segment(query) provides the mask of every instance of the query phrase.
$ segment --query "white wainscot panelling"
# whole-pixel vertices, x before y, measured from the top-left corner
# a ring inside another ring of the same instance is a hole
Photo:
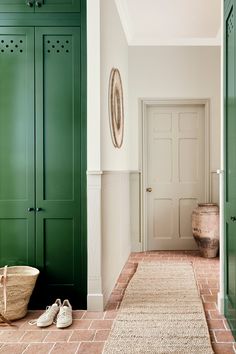
[[[134,252],[140,252],[142,248],[141,241],[141,179],[141,174],[138,172],[131,172],[130,175],[130,218],[131,240],[131,251]]]
[[[106,303],[126,262],[130,254],[131,248],[130,225],[130,171],[104,171],[102,178],[102,285],[104,297],[104,303]]]

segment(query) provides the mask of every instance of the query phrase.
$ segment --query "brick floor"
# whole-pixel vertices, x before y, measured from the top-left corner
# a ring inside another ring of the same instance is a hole
[[[194,266],[199,288],[203,302],[210,333],[213,347],[216,354],[236,354],[236,344],[229,329],[225,318],[217,312],[216,298],[219,288],[219,259],[205,259],[200,257],[198,252],[178,251],[169,252],[165,251],[152,251],[154,252],[132,253],[130,256],[123,270],[111,295],[108,303],[104,312],[90,312],[82,310],[73,311],[73,324],[66,329],[58,330],[55,325],[42,329],[29,325],[28,321],[32,319],[37,318],[42,311],[30,311],[25,319],[14,322],[18,327],[0,326],[0,354],[4,353],[9,354],[76,354],[101,354],[106,340],[109,334],[113,322],[117,315],[121,300],[128,283],[135,271],[140,261],[192,261]]]

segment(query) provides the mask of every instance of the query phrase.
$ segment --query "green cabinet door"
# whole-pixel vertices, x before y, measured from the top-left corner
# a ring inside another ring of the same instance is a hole
[[[225,212],[225,218],[226,222],[225,233],[225,307],[225,313],[230,326],[234,335],[236,335],[236,236],[235,238],[236,232],[236,97],[235,82],[236,84],[235,52],[236,48],[235,43],[235,10],[234,1],[230,1],[230,2],[225,9],[225,22],[224,20],[225,34]]]
[[[35,189],[34,182],[34,30],[30,28],[4,28],[0,27],[0,34],[0,151],[0,266],[22,264],[35,264],[35,237],[34,222],[35,216],[34,211],[28,211],[28,208],[34,208],[34,193]]]
[[[34,0],[0,0],[0,12],[33,12],[34,10]]]
[[[35,11],[38,12],[80,12],[80,0],[35,0]]]
[[[44,291],[40,291],[42,301],[45,294],[47,304],[59,297],[70,299],[74,306],[84,306],[85,302],[83,277],[86,273],[85,265],[86,251],[83,246],[81,211],[81,192],[82,184],[81,161],[81,71],[80,60],[81,54],[80,27],[66,28],[36,28],[35,46],[36,90],[36,201],[37,210],[36,215],[36,263],[42,273]]]

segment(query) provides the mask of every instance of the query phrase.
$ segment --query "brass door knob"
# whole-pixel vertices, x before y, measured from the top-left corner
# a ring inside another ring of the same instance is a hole
[[[151,187],[147,187],[149,188],[146,188],[147,193],[148,192],[152,192],[152,188]]]

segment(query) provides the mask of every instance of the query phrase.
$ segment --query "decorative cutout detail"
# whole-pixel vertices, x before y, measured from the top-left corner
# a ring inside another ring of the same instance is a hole
[[[54,54],[57,53],[57,54],[64,53],[69,53],[71,50],[71,41],[67,40],[65,40],[65,36],[64,36],[59,39],[57,39],[54,37],[53,36],[51,40],[47,39],[45,42],[45,51],[48,53]]]
[[[231,36],[229,35],[233,32],[234,26],[234,16],[233,11],[232,11],[228,19],[227,24],[227,36]]]
[[[19,40],[19,38],[18,37],[13,39],[11,39],[4,37],[4,39],[0,39],[0,54],[3,53],[7,54],[12,53],[22,53],[24,50],[24,44],[23,40]]]
[[[112,140],[113,144],[116,148],[120,148],[123,142],[124,128],[124,116],[123,95],[123,91],[121,78],[119,70],[113,67],[110,74],[109,87],[109,92],[108,96],[109,100],[109,111],[110,127]]]

